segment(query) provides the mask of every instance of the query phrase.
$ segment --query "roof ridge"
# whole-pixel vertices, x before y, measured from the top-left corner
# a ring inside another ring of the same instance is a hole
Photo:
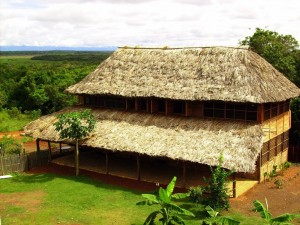
[[[195,46],[177,47],[171,47],[167,46],[159,47],[155,47],[131,46],[118,46],[118,49],[145,49],[162,50],[171,50],[188,49],[199,49],[216,48],[222,48],[235,49],[239,49],[248,50],[251,48],[248,46],[201,46]]]

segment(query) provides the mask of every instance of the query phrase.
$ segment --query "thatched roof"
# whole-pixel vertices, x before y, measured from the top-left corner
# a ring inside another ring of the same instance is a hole
[[[75,94],[100,94],[115,95],[129,97],[153,97],[173,99],[192,100],[215,100],[239,102],[250,102],[254,103],[277,102],[300,96],[300,90],[265,60],[257,54],[245,48],[215,47],[205,47],[203,48],[167,48],[163,49],[153,48],[120,48],[115,52],[106,60],[98,66],[96,70],[83,79],[81,82],[69,87],[66,91]]]
[[[255,169],[255,164],[263,143],[263,132],[261,126],[253,123],[216,120],[207,120],[179,117],[167,117],[162,115],[144,114],[125,111],[114,111],[107,109],[95,109],[91,111],[95,116],[97,120],[96,127],[89,137],[82,142],[81,145],[97,148],[102,148],[114,151],[121,151],[132,152],[154,156],[161,156],[176,160],[183,160],[210,165],[217,165],[219,156],[223,151],[224,161],[223,167],[230,169],[234,169],[239,172],[253,172]],[[32,122],[25,127],[25,132],[27,135],[45,140],[60,141],[59,135],[55,130],[53,123],[57,120],[56,116],[61,113],[84,109],[80,107],[74,107],[42,117]]]

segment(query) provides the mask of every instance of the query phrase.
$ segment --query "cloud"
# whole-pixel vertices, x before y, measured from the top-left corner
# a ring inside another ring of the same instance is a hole
[[[272,29],[280,33],[293,35],[296,39],[300,40],[300,30],[296,28],[300,25],[298,9],[298,0],[290,0],[288,4],[281,0],[255,0],[249,1],[227,0],[125,0],[39,0],[1,0],[0,17],[0,32],[1,36],[0,45],[34,45],[83,46],[123,45],[180,46],[231,45],[237,45],[239,40],[252,34],[257,27]]]

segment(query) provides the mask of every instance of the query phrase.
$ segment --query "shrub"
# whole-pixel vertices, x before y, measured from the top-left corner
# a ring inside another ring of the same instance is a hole
[[[19,118],[21,114],[21,111],[16,107],[12,107],[11,109],[7,109],[7,111],[10,117],[13,118]]]
[[[202,199],[203,201],[203,196],[204,188],[200,186],[195,186],[197,187],[190,187],[189,190],[189,196],[192,202],[197,203],[201,203]]]
[[[219,159],[219,165],[215,168],[210,167],[212,175],[213,176],[209,179],[204,178],[206,179],[205,180],[208,184],[208,186],[204,189],[209,193],[208,197],[204,200],[204,204],[211,206],[214,210],[227,209],[225,210],[229,209],[229,200],[228,189],[226,185],[227,180],[229,176],[234,172],[230,171],[229,171],[221,167],[221,166],[223,162],[223,156],[221,155]]]
[[[20,142],[13,138],[6,135],[4,135],[0,140],[0,154],[4,155],[5,154],[20,154],[22,151],[22,144]]]

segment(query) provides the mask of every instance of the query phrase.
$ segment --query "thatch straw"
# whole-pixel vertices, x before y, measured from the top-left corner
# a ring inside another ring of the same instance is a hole
[[[253,123],[245,122],[237,122],[217,120],[207,120],[179,117],[168,117],[161,115],[145,114],[122,111],[114,111],[106,109],[95,109],[91,111],[97,119],[96,128],[89,137],[81,142],[81,145],[97,148],[102,148],[114,151],[121,151],[132,152],[154,156],[161,156],[176,160],[177,159],[200,163],[210,165],[217,165],[220,154],[223,153],[224,159],[224,167],[230,169],[234,169],[239,172],[253,172],[255,169],[255,163],[262,147],[263,139],[263,132],[261,126]],[[29,124],[24,128],[27,135],[45,140],[60,141],[59,135],[55,130],[53,124],[56,120],[56,116],[61,113],[83,109],[83,107],[76,107],[63,110],[57,113],[43,117]]]
[[[300,95],[300,90],[265,60],[257,54],[245,48],[214,47],[200,48],[185,48],[171,49],[165,48],[161,49],[153,48],[130,48],[121,48],[116,51],[93,72],[86,77],[80,82],[68,88],[67,92],[75,94],[102,94],[115,95],[129,97],[153,97],[188,100],[215,100],[239,102],[250,102],[254,103],[275,102],[284,101]]]

